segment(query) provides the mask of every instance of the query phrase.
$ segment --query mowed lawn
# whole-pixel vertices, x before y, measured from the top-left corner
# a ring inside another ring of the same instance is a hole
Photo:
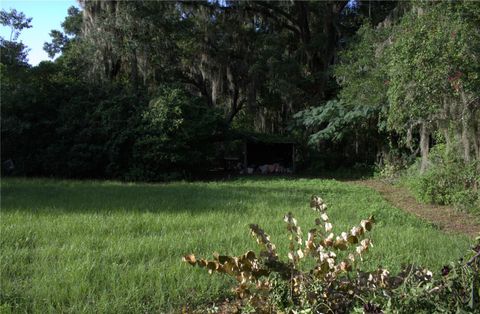
[[[366,270],[382,265],[396,272],[404,263],[417,263],[436,270],[449,261],[457,259],[465,253],[470,243],[466,237],[444,234],[434,226],[415,218],[388,204],[373,190],[332,180],[302,179],[254,178],[220,182],[153,184],[129,184],[113,182],[80,181],[64,181],[40,179],[3,179],[1,185],[0,277],[1,281],[0,299],[2,312],[72,312],[103,313],[170,312],[185,306],[211,301],[228,294],[233,282],[228,278],[218,275],[209,275],[203,270],[186,265],[181,260],[182,256],[192,252],[201,257],[210,257],[214,251],[224,254],[240,254],[249,249],[257,249],[256,244],[249,234],[248,223],[258,223],[269,233],[282,254],[286,254],[288,240],[283,219],[285,212],[293,211],[304,231],[311,228],[316,214],[308,208],[311,194],[321,195],[329,206],[328,212],[336,232],[341,232],[374,213],[377,222],[371,234],[374,245],[362,266]]]

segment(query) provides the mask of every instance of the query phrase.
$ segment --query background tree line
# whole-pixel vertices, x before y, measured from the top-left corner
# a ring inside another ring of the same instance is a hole
[[[480,5],[467,1],[431,2],[322,1],[303,2],[286,1],[81,1],[80,8],[70,8],[61,30],[51,30],[52,40],[43,47],[55,60],[32,67],[27,64],[27,47],[17,40],[19,32],[32,22],[19,12],[2,11],[2,25],[12,27],[12,37],[1,40],[2,136],[2,160],[15,160],[17,175],[112,178],[134,180],[158,180],[195,175],[209,168],[222,154],[222,143],[232,131],[240,130],[296,136],[302,144],[300,158],[306,168],[380,164],[385,169],[396,169],[412,164],[418,154],[422,158],[418,170],[424,177],[435,169],[448,173],[452,164],[465,170],[456,185],[478,194],[480,124],[479,97]]]
[[[442,2],[403,2],[398,4],[382,22],[375,24],[367,22],[362,25],[344,50],[340,51],[338,61],[333,67],[333,75],[340,87],[337,95],[322,106],[309,108],[294,115],[300,125],[311,134],[309,140],[313,146],[323,140],[342,141],[357,141],[358,137],[367,138],[372,145],[377,145],[378,163],[384,175],[391,176],[406,168],[403,179],[422,200],[479,209],[480,157],[480,62],[480,4],[464,1],[447,1]]]

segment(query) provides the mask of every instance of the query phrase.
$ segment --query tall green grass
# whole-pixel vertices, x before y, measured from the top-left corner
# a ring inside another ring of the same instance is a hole
[[[201,269],[193,268],[181,262],[182,255],[193,252],[198,256],[210,257],[214,251],[225,254],[238,254],[257,247],[249,235],[248,223],[259,223],[285,255],[288,241],[282,217],[288,211],[294,212],[304,230],[312,225],[316,214],[309,209],[308,201],[312,194],[321,195],[329,205],[328,213],[336,231],[343,231],[373,213],[378,222],[371,234],[374,246],[363,264],[367,270],[381,265],[396,271],[405,263],[418,263],[437,270],[446,262],[459,258],[467,249],[469,242],[466,237],[444,234],[434,226],[419,220],[391,206],[372,190],[331,180],[299,179],[241,179],[229,182],[149,184],[126,184],[114,182],[87,182],[34,179],[3,179],[1,190],[0,276],[1,280],[0,302],[3,312],[79,312],[96,313],[171,312],[187,304],[196,304],[213,300],[226,294],[232,285],[230,279],[220,276],[211,276]]]

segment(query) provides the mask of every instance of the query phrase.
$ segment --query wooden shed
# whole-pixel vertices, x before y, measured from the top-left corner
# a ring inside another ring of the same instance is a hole
[[[244,169],[252,168],[256,169],[259,167],[266,165],[279,165],[287,172],[291,173],[295,171],[295,157],[296,141],[290,138],[274,135],[262,134],[248,133],[243,135],[243,163]]]

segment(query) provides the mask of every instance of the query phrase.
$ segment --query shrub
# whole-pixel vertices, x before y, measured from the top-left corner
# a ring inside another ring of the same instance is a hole
[[[424,202],[446,205],[453,205],[459,209],[463,210],[480,211],[480,207],[478,203],[480,200],[480,192],[478,189],[480,182],[480,175],[478,172],[478,161],[471,162],[466,164],[461,160],[454,159],[445,153],[443,145],[438,145],[432,150],[431,157],[431,164],[427,171],[423,174],[417,174],[416,169],[417,165],[413,165],[407,173],[404,180],[406,184],[419,199]]]
[[[271,241],[269,235],[256,224],[250,224],[250,231],[261,248],[259,256],[251,250],[240,256],[222,256],[214,253],[214,260],[197,259],[193,254],[185,256],[183,261],[207,269],[209,273],[218,272],[233,276],[238,282],[235,292],[241,301],[242,305],[248,304],[260,312],[264,311],[268,312],[272,308],[285,310],[302,309],[306,308],[324,312],[328,311],[343,312],[355,301],[356,290],[367,287],[356,284],[362,280],[368,280],[368,276],[364,274],[353,279],[349,279],[348,273],[352,272],[356,263],[368,249],[372,245],[370,239],[364,237],[366,232],[371,230],[374,222],[373,217],[362,221],[348,232],[343,232],[336,237],[331,231],[333,227],[326,213],[327,206],[320,197],[313,196],[310,203],[312,208],[319,213],[319,217],[315,221],[315,227],[307,232],[307,237],[304,241],[301,227],[297,225],[297,221],[291,213],[286,214],[284,218],[290,238],[288,261],[281,260],[277,253],[276,246]],[[376,281],[381,282],[386,274],[385,270],[380,270],[374,274]],[[310,264],[304,261],[310,257]]]
[[[306,239],[291,212],[284,216],[290,241],[287,262],[278,257],[276,246],[272,242],[269,235],[256,224],[250,224],[250,230],[260,247],[260,254],[250,251],[238,256],[222,256],[215,252],[212,260],[198,259],[192,253],[183,257],[183,261],[193,266],[198,266],[205,269],[211,274],[215,272],[233,276],[237,281],[237,285],[234,289],[238,299],[230,303],[228,311],[247,313],[270,313],[274,312],[293,313],[381,313],[385,310],[390,313],[478,312],[480,295],[480,236],[477,245],[473,249],[474,254],[465,265],[462,261],[444,267],[437,275],[430,271],[413,265],[406,266],[398,275],[391,276],[387,270],[380,268],[372,272],[362,272],[357,266],[363,255],[372,245],[371,240],[365,237],[366,232],[371,230],[374,223],[373,217],[362,221],[348,232],[343,232],[337,236],[331,233],[332,225],[326,213],[327,206],[320,197],[313,196],[310,203],[312,208],[320,213],[315,222],[315,228],[309,230]]]
[[[153,98],[143,112],[136,134],[132,148],[132,158],[129,170],[126,176],[127,180],[160,181],[179,178],[205,171],[214,155],[214,139],[222,130],[221,117],[218,112],[206,106],[200,98],[190,96],[181,88],[166,87],[159,92],[158,96]]]

